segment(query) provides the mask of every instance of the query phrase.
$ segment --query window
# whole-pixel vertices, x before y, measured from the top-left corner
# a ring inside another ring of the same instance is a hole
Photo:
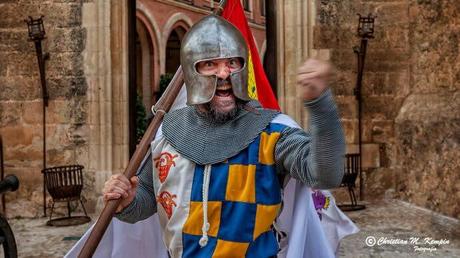
[[[266,14],[266,0],[260,0],[260,12],[261,16],[264,16],[265,18]]]
[[[249,12],[250,10],[250,5],[249,1],[251,0],[242,0],[242,5],[243,3],[244,10]]]

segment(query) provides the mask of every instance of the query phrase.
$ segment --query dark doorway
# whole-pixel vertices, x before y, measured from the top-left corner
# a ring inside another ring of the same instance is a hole
[[[148,109],[154,104],[154,87],[153,83],[154,73],[154,51],[151,37],[145,25],[141,20],[137,19],[136,26],[136,50],[137,88],[137,92],[140,97],[145,108]]]
[[[275,0],[266,0],[265,6],[266,26],[266,39],[267,45],[263,60],[263,65],[269,81],[275,96],[277,96],[277,67],[276,46],[277,42],[276,41],[276,12],[275,8],[276,2]]]
[[[128,98],[129,128],[129,156],[131,157],[134,153],[137,144],[136,137],[136,104],[137,74],[136,67],[137,69],[136,62],[136,1],[128,1],[127,7],[128,13],[128,62],[129,66],[128,73],[128,83],[129,87],[128,91],[129,100]]]
[[[166,49],[166,57],[165,72],[171,74],[175,74],[175,73],[180,65],[180,47],[182,39],[185,34],[186,30],[181,27],[176,27],[171,33],[168,39]]]

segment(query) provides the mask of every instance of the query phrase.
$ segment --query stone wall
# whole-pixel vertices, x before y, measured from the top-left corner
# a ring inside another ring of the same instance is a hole
[[[81,154],[87,152],[87,129],[85,125],[87,116],[86,92],[87,86],[83,70],[83,58],[81,53],[85,47],[86,31],[82,28],[81,1],[0,1],[0,80],[0,131],[4,144],[5,173],[18,175],[21,185],[17,192],[7,194],[7,212],[9,216],[35,216],[42,215],[42,196],[43,136],[41,87],[34,44],[28,41],[27,26],[24,21],[29,15],[35,18],[44,14],[44,23],[47,37],[43,42],[43,49],[50,54],[50,58],[46,63],[46,75],[50,99],[46,117],[47,151],[47,167],[79,163],[86,166],[86,161],[81,159]]]
[[[409,19],[410,71],[410,94],[405,100],[395,122],[395,130],[397,142],[398,172],[396,179],[396,190],[400,198],[428,208],[435,211],[439,211],[451,216],[460,218],[460,102],[460,60],[459,56],[460,4],[454,1],[428,1],[411,1],[409,7]]]
[[[364,144],[363,161],[365,168],[365,200],[374,200],[387,196],[400,198],[442,213],[455,217],[460,217],[458,161],[459,125],[459,87],[456,79],[460,71],[457,64],[458,48],[458,21],[457,12],[460,6],[450,1],[421,1],[397,0],[389,1],[318,1],[317,20],[314,36],[314,48],[330,49],[332,62],[337,66],[337,80],[333,86],[341,113],[346,134],[349,152],[355,152],[358,139],[357,106],[353,91],[356,82],[357,60],[351,48],[359,43],[359,38],[355,37],[358,23],[357,13],[365,15],[372,13],[377,16],[375,27],[375,39],[370,39],[366,61],[363,88],[363,130],[362,139]]]

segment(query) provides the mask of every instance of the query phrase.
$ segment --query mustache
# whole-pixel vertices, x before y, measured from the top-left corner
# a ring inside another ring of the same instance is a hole
[[[222,86],[227,84],[231,85],[231,81],[227,78],[228,79],[222,79],[218,78],[217,82],[217,86]]]

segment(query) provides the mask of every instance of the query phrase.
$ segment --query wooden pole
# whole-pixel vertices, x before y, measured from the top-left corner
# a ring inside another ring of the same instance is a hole
[[[166,112],[168,112],[177,96],[184,82],[182,69],[179,67],[171,82],[162,96],[155,106],[156,113],[137,148],[123,174],[128,178],[130,178],[134,176],[142,161],[150,147],[150,142],[155,135],[161,123]],[[82,249],[78,257],[81,258],[88,258],[92,257],[104,234],[114,215],[116,210],[122,200],[120,199],[108,201],[101,213]],[[227,1],[228,0],[222,0],[219,5],[214,11],[215,15],[220,15]]]
[[[123,174],[128,178],[130,178],[134,176],[144,157],[149,149],[150,143],[161,123],[165,114],[170,108],[181,88],[183,84],[183,78],[182,69],[179,68],[168,87],[156,106],[157,113],[152,120],[128,165]],[[87,257],[87,258],[92,257],[97,247],[113,217],[117,208],[122,200],[120,199],[108,201],[101,213],[98,220],[94,226],[78,257],[80,258]]]

